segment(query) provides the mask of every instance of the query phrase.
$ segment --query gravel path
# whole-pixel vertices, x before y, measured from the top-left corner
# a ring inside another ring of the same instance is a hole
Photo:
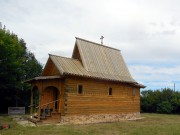
[[[19,124],[25,127],[30,126],[34,127],[37,126],[33,123],[24,118],[23,116],[19,115],[13,115],[11,116],[14,121],[15,121]]]

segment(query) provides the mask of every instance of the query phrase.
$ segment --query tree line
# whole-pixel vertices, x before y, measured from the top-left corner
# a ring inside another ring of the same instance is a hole
[[[22,82],[24,82],[24,81],[35,77],[40,75],[42,71],[42,64],[38,62],[33,53],[27,50],[26,44],[24,40],[20,38],[15,34],[6,29],[4,25],[4,28],[0,28],[0,112],[7,112],[7,108],[11,106],[11,107],[18,106],[23,106],[27,107],[30,103],[30,85]]]
[[[146,90],[141,92],[140,102],[141,104],[141,112],[159,113],[176,114],[180,114],[180,92],[178,91],[173,91],[173,90],[169,88],[165,88],[161,90]]]

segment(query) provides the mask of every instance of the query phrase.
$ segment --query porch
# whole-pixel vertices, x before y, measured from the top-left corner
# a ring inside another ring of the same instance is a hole
[[[47,77],[42,76],[44,77],[39,77],[29,81],[32,85],[31,94],[31,98],[30,111],[31,121],[37,123],[35,122],[52,123],[56,122],[54,123],[60,122],[61,116],[63,112],[62,106],[64,101],[63,100],[63,86],[62,79],[58,76],[51,76]]]

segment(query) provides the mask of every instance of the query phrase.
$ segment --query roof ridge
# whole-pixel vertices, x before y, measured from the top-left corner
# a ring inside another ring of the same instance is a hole
[[[108,45],[103,45],[95,42],[84,39],[83,38],[75,37],[77,39],[85,41],[91,43],[95,44],[99,46],[101,46],[107,48],[113,49],[119,51],[121,50],[111,47],[107,46]]]
[[[53,54],[49,54],[49,56],[54,56],[63,58],[68,59],[80,61],[78,59],[66,57],[64,56],[55,55]]]

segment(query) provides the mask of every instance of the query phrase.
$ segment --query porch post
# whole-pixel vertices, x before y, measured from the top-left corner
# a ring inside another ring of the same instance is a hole
[[[42,94],[43,86],[42,85],[44,84],[41,84],[41,88],[39,90],[39,104],[38,115],[38,119],[40,122],[41,118],[41,102]]]
[[[30,111],[30,115],[34,114],[33,113],[33,93],[34,95],[33,91],[33,87],[31,90],[31,98]]]
[[[38,115],[38,119],[40,122],[41,109],[41,101],[42,93],[42,89],[40,89],[39,92],[39,104]]]

